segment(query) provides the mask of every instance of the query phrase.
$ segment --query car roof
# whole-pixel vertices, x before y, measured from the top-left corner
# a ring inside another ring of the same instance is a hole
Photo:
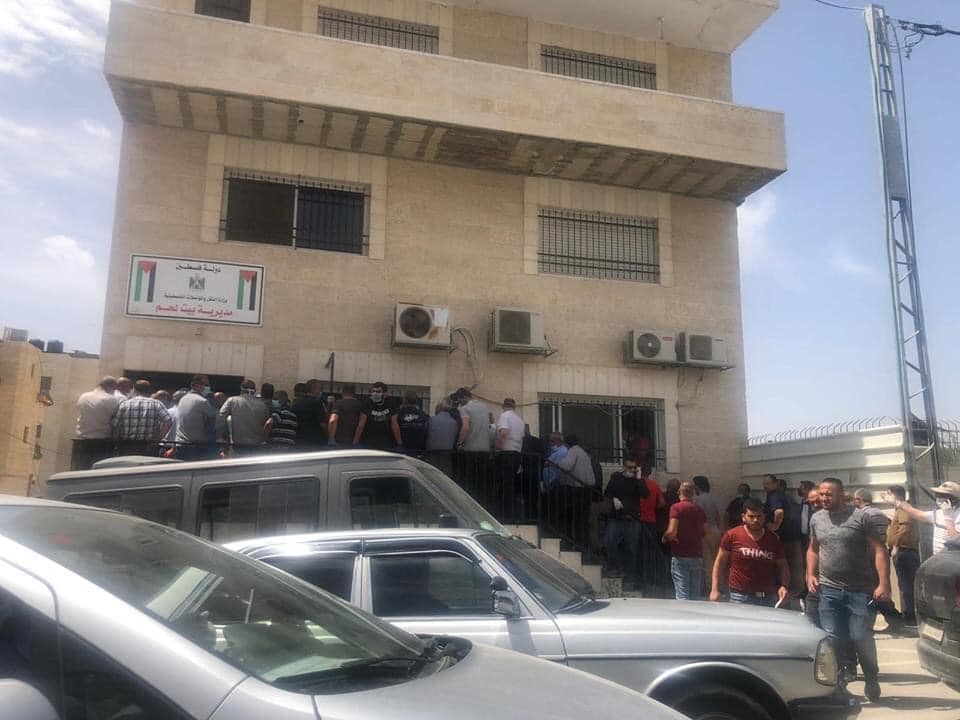
[[[151,474],[187,471],[210,468],[246,467],[262,465],[284,465],[312,459],[398,459],[410,459],[405,456],[390,452],[375,450],[343,449],[333,449],[309,452],[274,454],[266,453],[262,455],[236,458],[202,460],[161,464],[115,467],[105,467],[89,470],[61,472],[52,476],[47,482],[55,482],[66,480],[120,476],[135,474]]]
[[[106,509],[85,506],[74,503],[70,503],[37,498],[12,495],[0,494],[0,507],[8,506],[19,507],[56,507],[73,510],[87,510],[105,512],[114,512]]]
[[[233,549],[242,549],[248,551],[279,545],[294,545],[304,543],[385,539],[424,538],[469,538],[484,534],[496,534],[491,531],[461,528],[383,528],[374,529],[343,531],[329,531],[253,538],[225,543],[224,546]]]

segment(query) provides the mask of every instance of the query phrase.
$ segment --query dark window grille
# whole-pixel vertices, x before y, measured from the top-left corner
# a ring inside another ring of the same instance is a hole
[[[539,212],[539,231],[538,266],[539,272],[605,279],[633,280],[657,283],[660,278],[658,235],[658,225],[656,219],[611,215],[594,212],[541,208]]]
[[[48,392],[52,390],[52,376],[41,376],[40,381],[40,390],[43,391],[48,391]]]
[[[559,47],[545,46],[541,50],[542,69],[546,72],[571,77],[646,89],[656,89],[656,65],[633,60],[571,50]]]
[[[620,464],[627,455],[636,455],[641,463],[648,463],[659,469],[666,469],[665,414],[664,401],[655,399],[623,399],[557,395],[541,395],[539,406],[540,436],[545,439],[551,431],[577,435],[579,444],[604,463]]]
[[[250,0],[197,0],[195,7],[195,12],[199,14],[243,22],[250,22]]]
[[[335,184],[298,178],[271,177],[233,171],[228,171],[225,182],[226,201],[224,216],[221,220],[221,239],[230,241],[251,242],[365,255],[369,241],[367,218],[368,192],[364,186]]]
[[[435,54],[439,53],[439,27],[395,20],[378,16],[355,13],[325,8],[319,8],[318,33],[324,36],[384,46]]]

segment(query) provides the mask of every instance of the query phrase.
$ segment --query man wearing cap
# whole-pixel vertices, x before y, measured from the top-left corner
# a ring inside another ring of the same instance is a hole
[[[883,496],[884,501],[893,504],[896,510],[905,512],[911,518],[919,522],[933,525],[933,554],[943,551],[946,541],[956,541],[960,536],[960,484],[952,481],[947,481],[931,489],[936,499],[937,509],[930,511],[923,511],[913,507],[908,501],[899,499],[891,491],[886,491]]]

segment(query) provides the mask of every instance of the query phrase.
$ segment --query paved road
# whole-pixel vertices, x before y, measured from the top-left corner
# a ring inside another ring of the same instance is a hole
[[[960,720],[960,694],[948,688],[920,668],[915,648],[916,639],[910,638],[893,638],[889,635],[877,634],[877,640],[881,675],[882,697],[877,703],[865,703],[858,720],[952,720]],[[850,685],[851,692],[862,697],[863,683],[857,682]]]

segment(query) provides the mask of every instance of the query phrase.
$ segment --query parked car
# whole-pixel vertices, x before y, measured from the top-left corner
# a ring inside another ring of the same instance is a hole
[[[123,511],[218,542],[261,535],[271,535],[326,530],[390,527],[461,527],[506,532],[499,523],[451,479],[426,462],[393,453],[363,450],[333,450],[309,453],[273,454],[224,460],[167,463],[103,468],[54,474],[47,483],[47,498]]]
[[[917,648],[921,666],[953,688],[960,690],[960,548],[943,550],[924,561],[918,570],[915,579],[916,608],[919,636]]]
[[[836,687],[837,661],[826,635],[797,613],[751,606],[638,599],[595,600],[590,585],[571,569],[520,539],[483,531],[402,529],[262,538],[232,543],[229,547],[305,579],[410,632],[453,635],[546,658],[611,680],[661,701],[692,718],[740,720],[837,719],[856,714],[860,707]]]
[[[415,637],[291,576],[181,532],[118,512],[0,495],[0,678],[0,716],[20,719],[67,720],[324,720],[544,718],[578,719],[599,713],[609,717],[678,720],[675,712],[613,683],[533,658],[451,637]]]

